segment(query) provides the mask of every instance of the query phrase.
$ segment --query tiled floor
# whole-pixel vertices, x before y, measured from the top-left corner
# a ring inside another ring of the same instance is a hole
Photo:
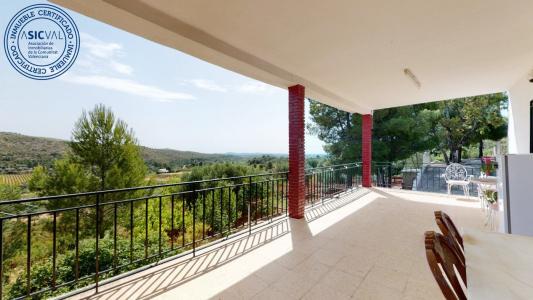
[[[236,239],[199,253],[195,258],[173,261],[102,287],[97,295],[91,292],[76,296],[76,298],[107,299],[147,299],[151,298],[172,299],[343,299],[442,299],[441,294],[426,264],[423,239],[423,233],[427,230],[437,230],[433,215],[433,210],[442,210],[448,213],[460,228],[465,227],[483,228],[484,219],[478,203],[468,199],[384,189],[358,191],[307,211],[307,220],[281,220],[240,239]]]

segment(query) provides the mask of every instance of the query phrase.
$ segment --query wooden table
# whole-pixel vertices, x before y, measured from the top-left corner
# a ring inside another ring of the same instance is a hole
[[[533,299],[533,237],[487,232],[471,229],[465,229],[463,234],[468,287],[467,290],[468,299]]]

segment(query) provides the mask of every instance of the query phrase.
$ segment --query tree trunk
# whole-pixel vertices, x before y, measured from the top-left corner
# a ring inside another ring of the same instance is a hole
[[[450,164],[450,160],[448,155],[447,154],[445,150],[441,149],[441,151],[443,155],[446,165],[449,165]]]
[[[457,161],[455,162],[460,163],[461,163],[462,159],[462,147],[459,147],[457,150]]]
[[[483,151],[484,147],[483,140],[480,140],[479,145],[479,158],[482,158],[483,156]]]

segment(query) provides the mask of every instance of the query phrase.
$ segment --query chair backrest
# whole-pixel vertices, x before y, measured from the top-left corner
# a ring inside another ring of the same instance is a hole
[[[425,234],[425,242],[426,256],[428,263],[433,275],[446,299],[461,299],[459,300],[467,299],[460,282],[462,281],[466,288],[466,268],[456,255],[449,240],[441,234],[431,231],[427,231]],[[459,272],[460,276],[458,278],[455,268]]]
[[[457,241],[463,250],[464,249],[462,236],[460,234],[457,228],[451,218],[445,212],[439,211],[435,211],[434,213],[436,221],[437,224],[444,235],[449,236],[453,236],[453,238],[457,240]]]
[[[436,222],[443,235],[447,237],[450,241],[454,247],[457,255],[461,260],[464,264],[465,260],[463,251],[464,251],[463,241],[462,237],[457,229],[457,228],[451,218],[445,213],[441,211],[435,211],[434,213]]]
[[[452,164],[448,165],[445,171],[445,178],[447,181],[451,180],[464,181],[468,180],[468,175],[467,170],[463,165],[456,163],[450,163]]]

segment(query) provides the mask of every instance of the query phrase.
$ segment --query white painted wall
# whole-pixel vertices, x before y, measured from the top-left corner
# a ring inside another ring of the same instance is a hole
[[[509,101],[508,140],[509,144],[508,148],[509,154],[522,154],[529,153],[530,132],[529,117],[529,104],[532,99],[533,101],[533,84],[528,81],[533,77],[529,76],[525,76],[508,89]]]

